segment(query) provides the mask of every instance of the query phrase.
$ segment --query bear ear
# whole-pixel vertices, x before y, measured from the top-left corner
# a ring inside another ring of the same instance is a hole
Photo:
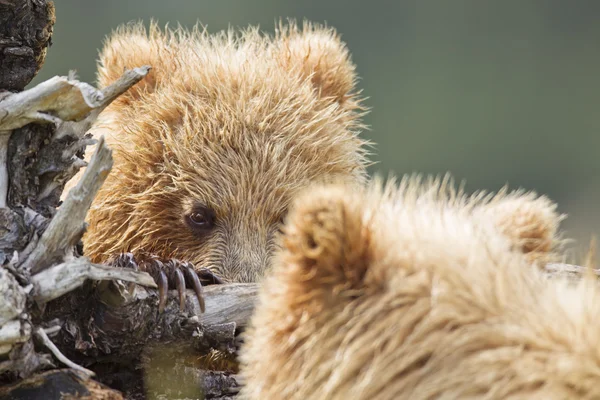
[[[282,240],[283,248],[275,263],[276,275],[287,283],[290,299],[305,299],[313,294],[322,294],[345,290],[360,289],[363,285],[369,262],[369,228],[363,217],[361,194],[339,185],[329,185],[311,189],[298,196],[286,223]]]
[[[348,50],[334,29],[327,28],[309,23],[305,23],[301,31],[294,22],[286,26],[280,23],[277,30],[276,55],[284,68],[298,71],[303,78],[310,78],[315,88],[322,98],[329,98],[349,108],[358,108],[359,104],[353,91],[356,83],[356,78],[355,66],[352,62]]]
[[[500,230],[504,234],[508,237],[513,246],[521,250],[532,261],[547,262],[551,261],[557,248],[562,242],[559,237],[559,225],[565,216],[558,213],[556,204],[544,196],[538,196],[532,192],[526,193],[518,191],[506,195],[502,191],[488,204],[482,206],[481,210],[486,218],[490,218]]]
[[[163,32],[158,26],[156,22],[152,21],[148,31],[141,22],[124,25],[116,29],[106,40],[99,56],[98,75],[98,83],[100,87],[105,87],[112,83],[120,77],[126,69],[141,67],[147,64],[151,67],[150,71],[142,80],[116,99],[114,102],[127,103],[140,98],[144,93],[153,92],[163,77],[168,77],[175,69],[174,57],[168,55],[177,51],[169,46],[169,31]]]

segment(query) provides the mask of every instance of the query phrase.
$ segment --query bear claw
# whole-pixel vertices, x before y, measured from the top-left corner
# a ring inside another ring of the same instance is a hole
[[[203,286],[201,281],[205,281],[208,284],[221,284],[224,282],[207,268],[201,268],[198,272],[194,269],[192,264],[173,259],[164,262],[154,257],[148,259],[138,265],[134,256],[130,253],[122,253],[110,263],[114,266],[124,268],[132,268],[136,270],[142,269],[150,274],[153,278],[158,286],[159,298],[159,313],[163,312],[166,306],[168,289],[176,289],[178,293],[180,310],[183,311],[185,306],[186,292],[186,288],[193,289],[198,300],[201,312],[205,313],[205,303],[203,293]]]
[[[159,313],[163,312],[166,305],[167,297],[167,290],[175,288],[178,293],[180,310],[183,311],[185,306],[186,291],[187,287],[193,289],[198,300],[201,312],[205,313],[205,304],[202,286],[199,276],[190,263],[180,261],[175,259],[171,259],[165,262],[153,258],[149,263],[147,270],[155,279],[159,288]]]

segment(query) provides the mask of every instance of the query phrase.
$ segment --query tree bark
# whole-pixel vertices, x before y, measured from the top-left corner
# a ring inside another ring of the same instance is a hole
[[[51,44],[55,15],[54,5],[52,1],[38,0],[0,0],[0,90],[18,91],[23,89],[35,76],[44,63],[47,49]]]

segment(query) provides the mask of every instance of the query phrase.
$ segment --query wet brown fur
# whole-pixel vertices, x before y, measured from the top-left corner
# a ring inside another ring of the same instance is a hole
[[[252,27],[240,32],[230,30],[211,35],[202,30],[161,30],[153,22],[147,32],[140,23],[119,28],[107,41],[100,55],[99,83],[102,88],[117,79],[126,68],[149,65],[153,68],[147,77],[119,98],[104,112],[93,130],[95,136],[104,135],[114,152],[114,168],[98,194],[89,214],[89,228],[84,237],[84,251],[93,261],[100,262],[122,252],[149,253],[165,258],[177,258],[210,269],[226,281],[255,281],[263,275],[276,245],[275,238],[291,199],[298,190],[316,182],[341,181],[360,183],[366,178],[366,142],[357,136],[363,126],[360,119],[365,111],[355,90],[356,74],[347,49],[333,29],[306,23],[302,29],[292,23],[279,25],[276,35],[269,36]],[[183,218],[197,204],[213,208],[216,215],[215,229],[204,236],[191,232]]]
[[[587,277],[575,287],[564,281],[546,279],[534,265],[539,261],[560,258],[552,252],[561,241],[555,232],[561,217],[548,199],[521,192],[468,197],[455,190],[449,181],[423,182],[413,178],[404,180],[400,185],[375,183],[363,190],[349,190],[342,186],[323,186],[297,198],[284,232],[282,250],[276,255],[272,273],[265,279],[241,356],[242,374],[247,382],[242,398],[247,399],[488,399],[539,399],[600,398],[600,338],[596,328],[600,315],[600,291],[594,278]],[[530,247],[523,244],[535,242],[549,244]]]

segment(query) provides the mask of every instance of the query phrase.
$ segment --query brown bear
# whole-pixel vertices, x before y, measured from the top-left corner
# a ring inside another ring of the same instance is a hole
[[[455,190],[448,180],[424,182],[408,177],[398,186],[377,182],[361,190],[328,184],[298,197],[284,228],[281,251],[276,254],[271,273],[266,279],[241,352],[242,374],[246,383],[240,397],[244,399],[493,399],[551,399],[600,398],[600,338],[596,326],[600,318],[600,290],[595,280],[585,278],[575,287],[564,281],[550,280],[535,267],[540,260],[552,260],[552,252],[560,242],[555,230],[561,217],[548,199],[525,193],[467,196]]]
[[[114,167],[93,203],[88,217],[89,227],[83,239],[85,254],[95,262],[103,262],[120,253],[132,253],[137,257],[151,257],[162,261],[174,259],[192,263],[196,269],[207,269],[223,282],[252,282],[261,278],[269,264],[281,222],[295,193],[312,183],[336,181],[358,183],[365,181],[369,143],[358,136],[363,127],[361,120],[366,111],[355,87],[357,76],[347,48],[333,29],[307,23],[301,29],[293,22],[279,25],[275,35],[264,34],[252,27],[240,32],[230,30],[211,35],[200,29],[159,29],[154,21],[147,32],[141,23],[120,27],[106,42],[100,55],[99,86],[104,87],[116,80],[126,68],[150,65],[152,69],[147,77],[116,100],[103,112],[92,131],[95,136],[104,135],[114,157]],[[182,285],[181,263],[170,263],[176,273],[170,274],[168,285]]]

